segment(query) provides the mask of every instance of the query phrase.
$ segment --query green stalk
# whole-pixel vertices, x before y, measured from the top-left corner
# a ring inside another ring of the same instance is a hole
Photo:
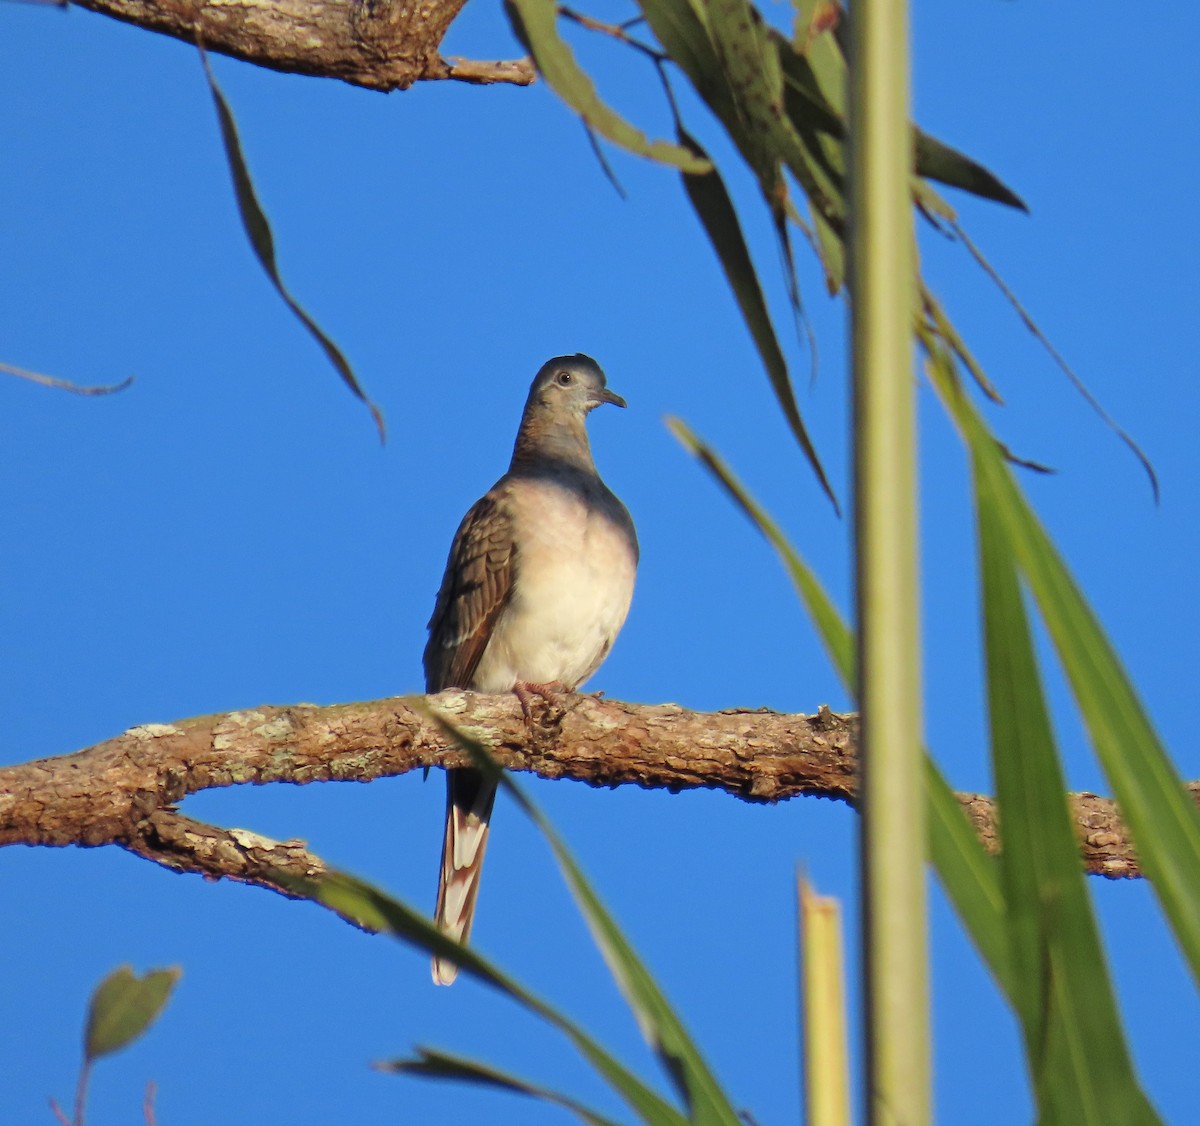
[[[910,193],[912,161],[909,103],[908,17],[906,0],[857,0],[851,5],[849,86],[851,215],[850,276],[853,357],[859,702],[862,716],[862,845],[866,998],[868,1120],[872,1125],[921,1126],[931,1120],[925,876],[925,816],[921,769],[922,734],[915,475],[916,456],[912,326],[915,306],[913,233]]]
[[[806,1126],[851,1126],[846,999],[840,902],[835,898],[817,894],[802,876],[798,882],[801,941],[803,1064]]]

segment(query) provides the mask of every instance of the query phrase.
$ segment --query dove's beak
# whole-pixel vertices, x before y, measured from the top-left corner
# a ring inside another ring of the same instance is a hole
[[[590,394],[589,399],[597,405],[607,403],[623,408],[627,407],[626,401],[621,397],[607,388],[603,388]]]

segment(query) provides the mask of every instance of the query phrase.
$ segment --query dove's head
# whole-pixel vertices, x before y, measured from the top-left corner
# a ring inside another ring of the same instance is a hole
[[[553,358],[542,366],[532,383],[525,412],[552,417],[581,417],[599,405],[609,403],[621,407],[627,406],[625,400],[607,388],[605,374],[595,360],[583,354]]]
[[[605,375],[594,359],[582,354],[553,358],[545,363],[534,378],[525,407],[514,451],[513,466],[526,465],[566,464],[594,473],[585,424],[586,414],[604,402],[625,408],[625,400],[607,388]]]

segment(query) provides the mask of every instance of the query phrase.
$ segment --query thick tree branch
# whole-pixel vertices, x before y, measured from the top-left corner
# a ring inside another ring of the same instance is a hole
[[[478,84],[504,83],[527,85],[535,80],[530,60],[488,61],[443,58],[438,51],[444,35],[466,0],[189,0],[75,0],[80,7],[164,34],[270,69],[336,79],[380,92],[408,88],[417,80],[452,79]]]
[[[427,715],[421,699],[395,698],[349,705],[267,707],[138,727],[77,753],[0,769],[0,845],[117,845],[171,869],[250,883],[288,895],[286,877],[312,878],[325,865],[298,841],[274,842],[246,830],[217,828],[186,817],[174,807],[190,793],[224,786],[278,782],[360,781],[399,775],[420,767],[464,764],[468,759]],[[804,794],[856,802],[856,718],[822,709],[815,717],[738,709],[703,714],[672,705],[634,705],[587,696],[569,697],[564,709],[546,708],[527,729],[514,698],[450,691],[429,699],[441,716],[486,745],[507,768],[608,787],[632,783],[648,788],[717,788],[750,801],[773,802]],[[1128,836],[1111,799],[1079,793],[1071,796],[1086,870],[1114,878],[1141,875]],[[959,794],[964,809],[990,850],[998,844],[993,803],[981,795]],[[1200,783],[1188,787],[1200,799]]]

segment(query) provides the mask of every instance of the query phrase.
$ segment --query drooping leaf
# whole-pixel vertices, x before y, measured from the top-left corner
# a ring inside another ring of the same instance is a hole
[[[918,174],[978,196],[1028,213],[1029,208],[1021,198],[992,172],[976,161],[918,128],[914,130],[915,136],[915,166]]]
[[[766,25],[749,0],[708,0],[709,29],[720,61],[735,97],[740,129],[725,124],[758,177],[763,195],[774,216],[782,218],[786,186],[778,170],[783,163],[803,190],[819,230],[823,223],[840,238],[847,210],[841,178],[822,150],[799,132],[785,110],[785,70],[781,53],[787,43]],[[824,262],[828,274],[833,272],[833,263]]]
[[[840,513],[839,504],[799,412],[786,361],[777,339],[756,270],[745,242],[736,211],[721,177],[715,168],[707,174],[683,174],[685,191],[718,257],[758,351],[781,409],[795,437],[826,494]],[[680,143],[702,156],[708,156],[697,141],[678,124]]]
[[[493,775],[545,836],[567,884],[616,983],[635,1016],[642,1033],[688,1108],[688,1120],[696,1126],[741,1126],[741,1119],[722,1091],[706,1062],[652,977],[583,874],[561,837],[527,795],[506,773],[500,772],[484,745],[434,712],[427,711],[445,733],[471,755],[477,767]]]
[[[736,121],[738,112],[735,97],[718,57],[709,32],[707,10],[702,0],[640,0],[640,7],[649,27],[672,60],[684,73],[705,102],[723,123]]]
[[[601,100],[590,77],[579,66],[569,46],[560,36],[557,27],[557,4],[552,0],[505,0],[505,7],[514,33],[529,52],[548,85],[599,134],[634,153],[694,172],[704,171],[707,166],[685,149],[666,141],[652,140]]]
[[[273,235],[266,215],[256,195],[242,148],[234,116],[218,84],[205,51],[201,47],[200,56],[207,81],[215,104],[223,143],[241,219],[254,253],[282,300],[315,340],[347,386],[369,409],[382,441],[386,433],[382,415],[378,407],[369,399],[343,353],[296,300],[284,284],[278,269]]]
[[[480,980],[539,1016],[562,1032],[597,1072],[644,1121],[659,1126],[686,1126],[685,1117],[603,1048],[578,1025],[491,964],[474,949],[447,937],[429,918],[377,888],[348,874],[332,871],[318,878],[306,880],[277,873],[274,877],[298,895],[320,903],[355,923],[390,935],[422,951],[451,959],[462,973]],[[487,769],[496,770],[494,762]]]
[[[706,0],[707,27],[717,61],[733,96],[737,117],[742,127],[738,139],[744,155],[762,184],[768,198],[777,191],[781,158],[776,142],[781,114],[783,79],[778,55],[769,42],[769,30],[749,0]]]
[[[826,251],[823,228],[840,226],[843,209],[839,191],[828,179],[822,166],[806,151],[783,110],[784,79],[776,39],[748,0],[640,0],[641,8],[653,32],[721,122],[758,181],[760,193],[772,217],[783,254],[787,255],[786,218],[794,212],[782,166],[786,165],[803,189],[817,220],[819,251]],[[840,246],[834,245],[825,266],[832,290],[841,283]],[[789,298],[797,305],[795,288],[789,285]]]
[[[975,487],[987,664],[987,687],[998,818],[1003,832],[1001,863],[1016,989],[1012,999],[1024,1030],[1026,1051],[1042,1121],[1094,1126],[1159,1122],[1140,1087],[1130,1057],[1081,865],[1062,773],[1046,707],[1015,566],[988,477],[975,458]]]
[[[527,1096],[562,1107],[572,1113],[588,1126],[618,1126],[614,1122],[569,1096],[546,1087],[532,1083],[477,1061],[427,1048],[418,1048],[416,1058],[394,1060],[375,1064],[376,1070],[428,1078],[456,1080],[473,1083]]]
[[[84,1040],[84,1055],[88,1063],[119,1050],[138,1038],[160,1014],[182,971],[177,967],[151,971],[139,979],[128,965],[118,968],[102,981],[92,996],[87,1015]]]

